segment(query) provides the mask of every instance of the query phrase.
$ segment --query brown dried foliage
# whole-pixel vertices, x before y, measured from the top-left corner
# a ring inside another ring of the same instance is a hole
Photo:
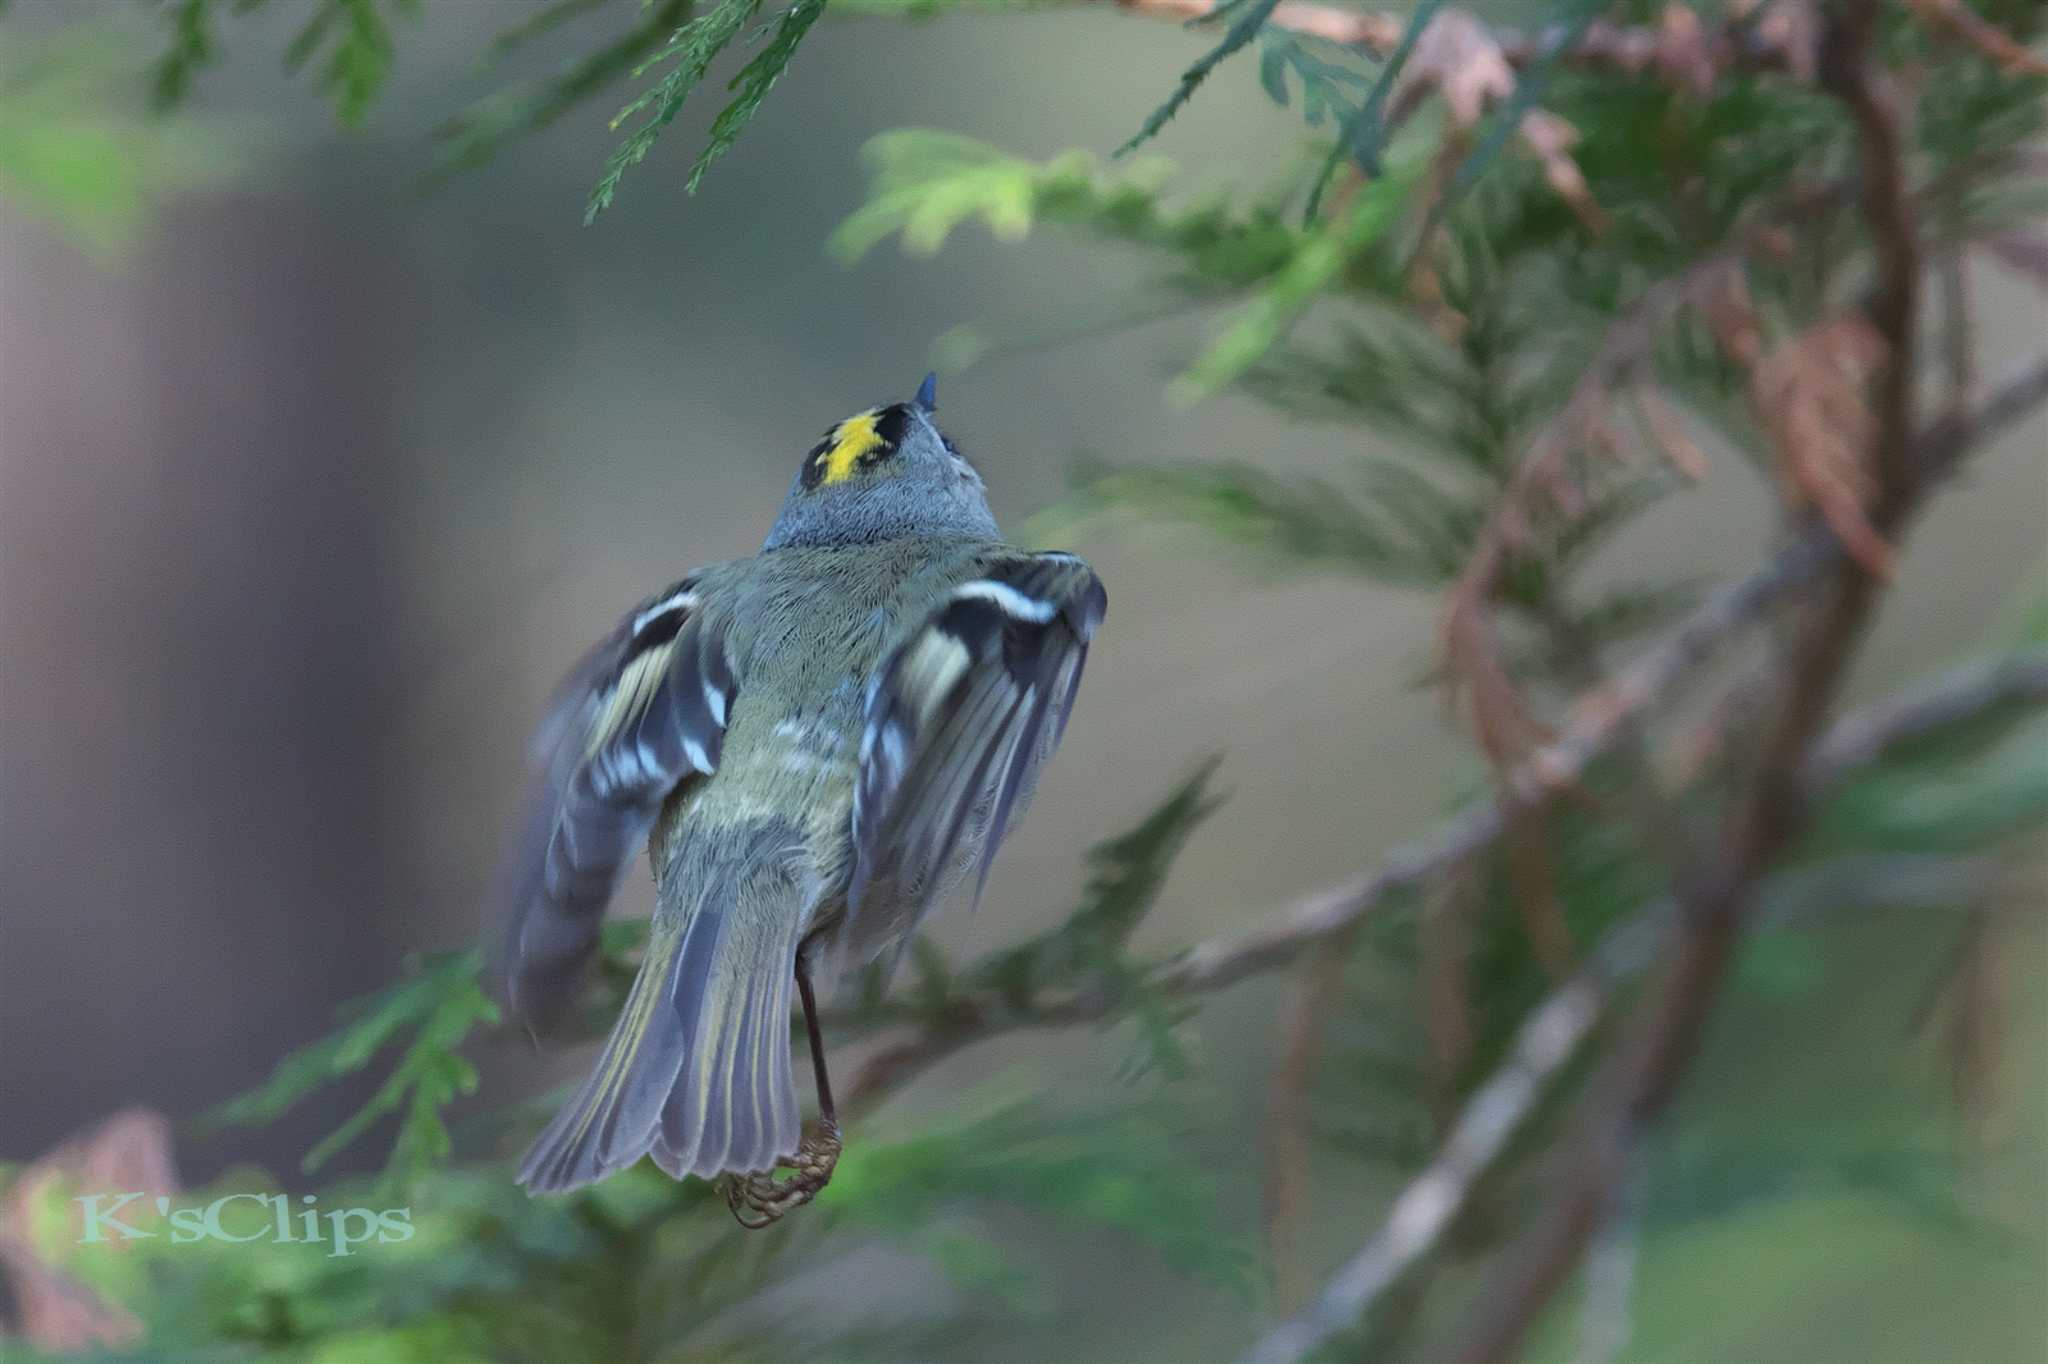
[[[1625,449],[1614,427],[1610,385],[1633,374],[1642,357],[1637,354],[1610,366],[1597,363],[1574,390],[1560,414],[1533,440],[1481,534],[1470,562],[1448,593],[1441,634],[1454,701],[1460,690],[1469,698],[1468,717],[1473,733],[1490,760],[1502,768],[1549,737],[1549,728],[1537,720],[1507,668],[1493,618],[1493,594],[1513,555],[1539,549],[1538,534],[1552,521],[1583,516],[1591,495],[1584,485],[1585,463],[1573,457],[1592,450],[1615,456]]]
[[[1302,1296],[1293,1280],[1293,1241],[1309,1179],[1308,1089],[1321,1051],[1324,1026],[1340,995],[1344,967],[1356,930],[1348,929],[1334,936],[1324,949],[1310,957],[1297,976],[1282,1018],[1283,1052],[1274,1080],[1266,1126],[1266,1178],[1263,1192],[1265,1231],[1274,1302],[1284,1309]]]
[[[1892,548],[1871,524],[1867,511],[1878,489],[1870,458],[1877,421],[1866,396],[1869,381],[1884,362],[1884,342],[1865,317],[1852,313],[1825,319],[1771,349],[1751,370],[1752,404],[1776,451],[1781,488],[1788,506],[1796,512],[1817,509],[1855,560],[1868,574],[1889,579],[1893,561]]]
[[[16,1305],[21,1336],[38,1349],[64,1353],[134,1345],[142,1336],[142,1325],[123,1308],[107,1302],[63,1267],[54,1249],[37,1241],[37,1217],[53,1198],[80,1193],[171,1195],[180,1188],[173,1161],[169,1120],[151,1109],[133,1108],[115,1114],[87,1132],[26,1165],[0,1204],[0,1258]],[[117,1253],[128,1248],[124,1240],[109,1240],[101,1249]]]
[[[1440,635],[1454,702],[1461,692],[1467,697],[1470,728],[1491,761],[1503,768],[1547,737],[1507,669],[1494,618],[1494,595],[1513,556],[1542,551],[1541,531],[1583,515],[1604,490],[1603,475],[1634,453],[1614,410],[1616,393],[1646,394],[1651,349],[1662,332],[1687,309],[1701,312],[1737,362],[1752,367],[1762,358],[1762,339],[1743,293],[1740,266],[1746,254],[1768,245],[1778,226],[1773,222],[1759,225],[1685,271],[1645,290],[1612,324],[1591,362],[1556,416],[1533,437],[1480,534],[1468,565],[1448,592]],[[1660,407],[1645,423],[1650,445],[1684,471],[1696,472],[1704,467],[1697,451]]]
[[[1438,157],[1441,173],[1433,174],[1423,201],[1432,225],[1450,170],[1463,160],[1471,132],[1490,109],[1512,98],[1518,85],[1514,67],[1495,32],[1471,14],[1460,9],[1446,9],[1438,13],[1418,37],[1388,106],[1388,126],[1399,127],[1431,94],[1441,97],[1449,117],[1449,131]],[[1539,108],[1525,112],[1516,130],[1522,145],[1538,159],[1547,181],[1590,231],[1602,231],[1608,222],[1570,152],[1580,133],[1563,118]]]
[[[1553,983],[1561,981],[1571,973],[1577,953],[1562,901],[1557,891],[1557,874],[1546,807],[1519,808],[1510,813],[1504,846],[1515,888],[1513,904],[1536,961]]]
[[[1480,904],[1475,864],[1468,859],[1447,872],[1437,893],[1429,898],[1419,919],[1420,996],[1428,1048],[1428,1098],[1439,1137],[1455,1118],[1461,1097],[1460,1083],[1476,1042],[1476,1026],[1470,992],[1469,966],[1475,917]]]
[[[1643,432],[1661,457],[1687,481],[1696,483],[1706,478],[1708,467],[1704,453],[1686,430],[1681,419],[1655,386],[1647,382],[1640,382],[1633,387],[1631,394]]]
[[[1725,355],[1747,371],[1750,407],[1772,446],[1784,501],[1795,513],[1817,509],[1859,565],[1873,576],[1890,577],[1892,549],[1871,523],[1868,511],[1877,490],[1871,459],[1878,424],[1868,397],[1870,382],[1885,365],[1885,343],[1863,314],[1849,311],[1824,319],[1772,347],[1740,273],[1730,272],[1719,279],[1701,309]]]
[[[2001,928],[2001,915],[1996,908],[1980,912],[1969,934],[1950,986],[1942,1039],[1949,1075],[1952,1099],[1964,1125],[1964,1143],[1974,1150],[1984,1146],[1984,1132],[1999,1098],[1999,1071],[2003,1050],[2008,992]]]
[[[1734,71],[1780,70],[1804,81],[1813,79],[1816,20],[1809,0],[1774,0],[1752,21],[1763,0],[1731,4],[1720,22],[1709,28],[1691,6],[1668,4],[1654,26],[1627,26],[1595,21],[1561,57],[1574,66],[1607,68],[1633,73],[1654,72],[1686,90],[1704,90],[1718,75]],[[1269,21],[1276,28],[1327,40],[1384,57],[1398,45],[1406,26],[1405,14],[1360,12],[1299,0],[1287,0],[1276,8]],[[1510,68],[1521,69],[1545,57],[1549,34],[1487,26],[1487,43]],[[1214,14],[1220,0],[1115,0],[1121,9],[1184,22]]]
[[[2016,869],[1996,882],[1984,902],[1974,910],[1957,945],[1936,974],[1909,1023],[1912,1034],[1934,1036],[1959,1121],[1959,1142],[1967,1153],[1980,1156],[1989,1146],[1987,1134],[2002,1097],[2002,1074],[2008,1049],[2014,926],[2018,914],[2040,910],[2043,868],[2035,866]]]
[[[1462,687],[1472,731],[1493,763],[1505,767],[1548,735],[1507,669],[1493,616],[1493,597],[1513,555],[1541,551],[1539,532],[1582,515],[1600,494],[1600,470],[1632,453],[1613,414],[1614,393],[1632,396],[1643,442],[1689,478],[1704,473],[1704,459],[1647,379],[1649,350],[1656,336],[1684,310],[1698,312],[1729,359],[1747,372],[1750,405],[1773,447],[1786,502],[1796,510],[1817,509],[1866,572],[1889,575],[1892,549],[1871,525],[1868,510],[1875,486],[1869,463],[1875,421],[1866,392],[1885,359],[1873,326],[1859,314],[1840,313],[1772,346],[1748,294],[1741,260],[1749,251],[1770,249],[1780,229],[1767,223],[1688,271],[1647,291],[1613,324],[1599,352],[1557,416],[1531,442],[1447,599],[1441,635],[1454,700]]]
[[[1448,7],[1437,14],[1418,37],[1389,104],[1389,123],[1399,125],[1431,92],[1441,96],[1455,126],[1468,129],[1478,122],[1492,102],[1508,99],[1516,88],[1515,74],[1493,33],[1471,13]]]
[[[1546,182],[1573,211],[1587,230],[1596,233],[1604,231],[1609,219],[1592,195],[1583,173],[1569,151],[1580,139],[1577,129],[1561,117],[1538,108],[1524,115],[1518,130],[1520,139],[1537,157],[1543,169]]]

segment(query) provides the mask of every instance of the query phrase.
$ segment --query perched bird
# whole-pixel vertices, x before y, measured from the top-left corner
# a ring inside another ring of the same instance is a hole
[[[605,906],[644,840],[661,889],[641,968],[592,1075],[526,1154],[518,1178],[531,1192],[573,1190],[649,1156],[672,1177],[734,1175],[727,1199],[744,1225],[767,1225],[826,1185],[841,1146],[817,1017],[812,975],[830,963],[863,963],[900,950],[924,914],[971,872],[979,895],[998,844],[1020,815],[1065,725],[1107,597],[1097,576],[1074,554],[1028,552],[1003,541],[977,471],[935,424],[935,379],[928,375],[913,401],[869,409],[838,423],[807,454],[759,555],[700,569],[631,610],[567,677],[535,740],[536,785],[503,881],[510,917],[501,966],[513,1013],[540,1031],[564,1013],[595,950]],[[805,1135],[791,1072],[791,983],[804,1010],[820,1115]]]

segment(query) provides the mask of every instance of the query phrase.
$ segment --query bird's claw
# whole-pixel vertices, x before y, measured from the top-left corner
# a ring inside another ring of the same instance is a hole
[[[771,1225],[795,1208],[810,1202],[830,1181],[843,1147],[837,1122],[823,1118],[813,1130],[806,1133],[795,1155],[779,1159],[774,1170],[733,1176],[726,1185],[726,1200],[739,1225],[754,1231]],[[794,1172],[790,1178],[778,1179],[775,1172],[785,1170]]]

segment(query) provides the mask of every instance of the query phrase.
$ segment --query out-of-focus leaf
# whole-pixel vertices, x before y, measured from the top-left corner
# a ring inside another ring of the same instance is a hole
[[[1137,162],[1113,178],[1102,175],[1086,152],[1070,152],[1043,164],[1011,156],[987,144],[955,134],[907,128],[873,138],[862,153],[874,173],[868,200],[833,233],[828,248],[844,261],[855,260],[888,236],[900,234],[905,251],[922,255],[936,253],[956,227],[978,217],[998,239],[1016,241],[1028,235],[1037,214],[1051,207],[1073,207],[1079,200],[1100,203],[1134,195],[1149,196],[1171,171],[1166,162]]]
[[[1953,734],[1862,775],[1835,794],[1819,812],[1810,841],[1815,849],[1830,850],[1864,847],[1885,851],[1952,852],[1989,846],[2010,835],[2048,823],[2048,764],[2041,760],[2048,747],[2048,721],[2029,716],[2016,723],[2009,717],[1986,732]]]
[[[1125,513],[1194,527],[1257,554],[1306,563],[1330,563],[1346,566],[1392,583],[1435,583],[1456,566],[1454,550],[1443,549],[1439,540],[1446,515],[1469,523],[1476,516],[1419,475],[1389,465],[1373,465],[1374,476],[1385,481],[1365,500],[1320,482],[1280,479],[1244,464],[1197,463],[1081,471],[1076,491],[1054,512],[1070,527],[1102,513]],[[1426,516],[1414,502],[1404,508],[1392,504],[1396,492],[1440,500]],[[1034,522],[1034,531],[1042,535],[1047,528]]]
[[[1311,223],[1318,215],[1323,194],[1340,161],[1347,156],[1354,160],[1363,174],[1374,177],[1381,173],[1381,158],[1386,139],[1385,109],[1388,96],[1444,0],[1420,0],[1406,21],[1402,37],[1360,107],[1341,124],[1331,150],[1312,183],[1303,218]]]
[[[1361,187],[1343,213],[1333,215],[1303,240],[1265,288],[1234,315],[1219,338],[1169,390],[1170,397],[1184,404],[1212,394],[1243,376],[1283,339],[1289,329],[1320,295],[1356,263],[1356,258],[1390,231],[1424,167],[1418,158],[1393,157],[1385,175]]]
[[[826,0],[797,0],[783,14],[769,43],[745,66],[728,87],[739,90],[733,101],[714,119],[706,146],[694,163],[686,183],[686,192],[694,193],[712,164],[730,149],[788,67],[801,40],[824,11]]]
[[[180,113],[149,119],[128,108],[119,86],[136,78],[146,61],[124,28],[91,24],[61,30],[34,43],[11,42],[0,50],[0,196],[58,225],[68,238],[110,263],[135,246],[157,205],[172,194],[223,179],[236,168],[239,138]]]
[[[441,179],[457,170],[484,164],[513,141],[547,127],[597,93],[624,78],[666,42],[690,11],[690,0],[662,0],[643,7],[632,26],[608,43],[569,64],[556,76],[509,86],[477,99],[435,131],[442,148],[428,178]],[[502,34],[487,54],[487,60],[521,44],[529,34],[524,25]],[[564,9],[576,0],[563,0],[557,9]],[[537,23],[542,15],[536,14],[527,22]]]
[[[735,40],[760,9],[761,0],[720,0],[711,11],[692,17],[634,71],[635,76],[653,66],[672,61],[676,64],[657,82],[627,104],[612,120],[612,128],[644,115],[610,157],[586,204],[585,223],[591,223],[611,205],[626,171],[643,161],[705,76],[711,63]],[[728,84],[737,94],[714,120],[708,140],[685,182],[686,192],[694,193],[707,171],[733,144],[791,62],[800,42],[824,9],[824,0],[800,0],[784,12],[769,42]]]

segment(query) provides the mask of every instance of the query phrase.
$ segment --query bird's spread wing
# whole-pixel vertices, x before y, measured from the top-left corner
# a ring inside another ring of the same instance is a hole
[[[1092,570],[1072,554],[1015,552],[984,564],[976,576],[955,586],[939,606],[886,657],[868,692],[852,821],[855,861],[849,904],[856,933],[869,894],[886,885],[896,910],[920,911],[978,856],[978,896],[992,856],[1065,727],[1092,636],[1106,610],[1106,591]]]
[[[524,821],[504,867],[499,892],[511,912],[502,968],[511,1005],[530,1026],[543,1027],[569,1003],[578,975],[595,946],[604,910],[669,794],[686,778],[715,771],[736,689],[720,622],[704,609],[697,578],[692,577],[645,601],[585,656],[560,687],[534,742],[535,779]]]

